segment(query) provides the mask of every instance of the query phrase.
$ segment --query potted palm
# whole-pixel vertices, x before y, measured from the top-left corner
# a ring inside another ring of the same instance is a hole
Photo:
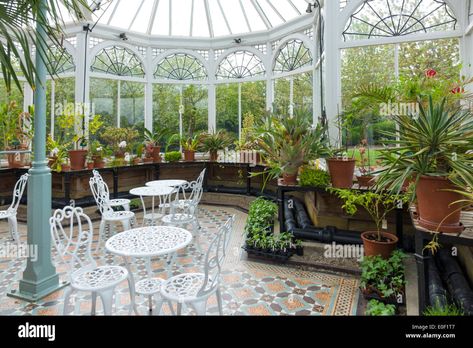
[[[147,144],[147,148],[150,153],[152,148],[152,155],[154,162],[161,162],[161,144],[169,133],[166,128],[153,127],[156,128],[152,131],[145,129],[144,132],[145,141]]]
[[[370,216],[376,227],[376,231],[365,231],[360,235],[363,241],[365,256],[375,256],[379,255],[387,260],[396,248],[398,240],[397,236],[391,233],[382,231],[383,222],[389,213],[395,209],[400,202],[404,202],[407,198],[403,195],[394,195],[387,193],[379,193],[371,191],[361,191],[346,189],[334,189],[330,191],[334,193],[344,202],[342,207],[347,214],[354,215],[358,212],[358,207],[362,207]]]
[[[395,120],[399,125],[399,140],[391,141],[398,146],[382,153],[381,160],[385,167],[381,172],[377,185],[381,189],[388,189],[399,193],[406,181],[411,181],[415,187],[411,196],[411,200],[417,199],[418,211],[418,222],[420,226],[429,230],[447,233],[460,233],[464,228],[460,222],[460,211],[458,202],[462,198],[458,192],[458,186],[467,187],[467,183],[470,178],[473,164],[473,155],[470,151],[473,147],[473,118],[470,112],[456,107],[447,107],[445,98],[440,102],[434,103],[430,95],[426,108],[419,98],[419,114],[394,116]]]
[[[293,185],[297,184],[297,180],[299,168],[310,161],[321,157],[327,154],[328,149],[326,145],[323,126],[318,125],[314,127],[308,120],[310,119],[304,111],[296,111],[293,117],[271,115],[267,115],[263,125],[258,130],[259,134],[256,141],[261,151],[263,159],[268,165],[268,169],[260,173],[255,173],[252,175],[267,175],[265,182],[282,176],[283,180],[286,185]]]
[[[204,133],[200,135],[200,140],[202,147],[205,152],[209,152],[210,157],[210,161],[217,161],[218,157],[218,151],[225,149],[233,143],[230,136],[226,131],[221,129],[215,132]]]
[[[181,138],[180,143],[182,147],[183,152],[185,161],[195,161],[195,152],[197,151],[200,144],[200,139],[199,135],[194,135],[194,137]]]

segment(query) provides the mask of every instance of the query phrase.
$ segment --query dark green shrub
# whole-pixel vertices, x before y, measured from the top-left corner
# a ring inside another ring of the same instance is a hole
[[[182,156],[181,152],[177,151],[171,151],[173,152],[169,152],[165,153],[165,161],[168,162],[176,162],[181,160]]]
[[[299,176],[300,185],[303,186],[316,187],[323,188],[327,187],[330,183],[330,176],[328,172],[323,170],[307,167],[303,167]]]

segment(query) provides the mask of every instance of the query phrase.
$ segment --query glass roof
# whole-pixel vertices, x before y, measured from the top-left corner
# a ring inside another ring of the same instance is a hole
[[[89,20],[130,32],[135,32],[150,35],[192,37],[215,37],[248,33],[271,29],[305,14],[307,0],[91,0],[91,8],[95,10],[92,16]],[[71,22],[72,18],[67,18],[67,13],[63,21]]]

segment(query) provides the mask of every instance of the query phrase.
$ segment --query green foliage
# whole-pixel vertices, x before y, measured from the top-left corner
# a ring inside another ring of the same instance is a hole
[[[263,198],[259,197],[250,204],[247,222],[246,225],[245,230],[248,235],[258,233],[262,230],[267,230],[273,226],[275,217],[278,211],[277,204]]]
[[[373,316],[394,316],[396,311],[396,309],[395,305],[391,304],[385,304],[375,299],[373,299],[368,302],[366,311],[366,315]]]
[[[182,156],[181,152],[177,151],[173,151],[171,152],[166,152],[164,157],[166,162],[177,162],[181,160]]]
[[[342,189],[330,188],[330,192],[334,193],[339,198],[345,203],[342,206],[346,213],[353,216],[358,211],[358,207],[364,208],[368,213],[377,227],[378,236],[378,240],[381,240],[381,234],[380,234],[382,222],[391,211],[395,209],[400,201],[405,202],[407,201],[407,197],[401,194],[395,195],[384,193],[379,193],[371,191],[362,191],[347,189]]]
[[[303,186],[313,187],[326,188],[330,183],[330,174],[326,171],[320,169],[312,168],[308,166],[302,167],[299,177],[300,185]]]
[[[324,156],[328,153],[328,149],[323,128],[319,124],[315,127],[309,122],[307,116],[308,110],[296,110],[293,117],[278,115],[267,115],[262,126],[258,130],[257,144],[261,151],[263,157],[270,169],[259,173],[252,173],[253,176],[258,175],[267,175],[266,181],[279,177],[282,173],[291,174],[297,174],[300,167],[310,161]]]
[[[21,128],[20,123],[21,111],[16,102],[15,101],[11,101],[0,105],[0,127],[1,139],[3,143],[4,148],[7,149],[14,148],[20,145],[22,135],[24,132]]]
[[[144,138],[146,142],[153,145],[154,146],[159,146],[169,134],[169,130],[168,129],[163,127],[158,127],[160,128],[153,127],[153,132],[145,128],[144,131]]]
[[[122,150],[119,148],[119,144],[123,141],[125,141],[127,145],[124,152],[129,152],[132,147],[134,141],[138,138],[139,134],[137,130],[131,128],[127,128],[107,127],[102,135],[103,140],[108,143],[109,146],[113,151],[115,153]]]
[[[405,284],[406,284],[404,276],[405,268],[404,269],[403,259],[407,256],[401,251],[395,250],[390,258],[386,260],[379,256],[365,256],[361,262],[361,271],[362,271],[360,283],[361,289],[377,293],[384,298],[389,298],[403,293]]]
[[[383,151],[380,156],[381,162],[385,169],[381,173],[377,184],[380,189],[387,189],[399,193],[405,181],[414,178],[416,183],[421,175],[449,177],[461,183],[464,188],[471,177],[471,168],[473,164],[473,155],[470,151],[473,147],[473,118],[468,110],[454,109],[446,107],[446,98],[435,104],[433,98],[429,96],[429,102],[427,110],[419,100],[420,113],[418,117],[404,115],[394,116],[394,120],[399,124],[400,128],[399,134],[400,140],[390,142],[398,147]]]
[[[437,302],[434,306],[430,306],[425,309],[423,313],[424,316],[464,316],[464,311],[460,308],[454,304],[448,304],[444,307],[440,306],[441,305]]]
[[[224,130],[221,129],[216,132],[209,133],[205,133],[201,134],[200,139],[202,146],[203,151],[208,152],[216,152],[220,150],[224,150],[232,144],[232,139],[230,135]]]

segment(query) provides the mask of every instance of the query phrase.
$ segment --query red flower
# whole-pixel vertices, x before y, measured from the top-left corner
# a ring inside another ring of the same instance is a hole
[[[431,78],[435,77],[437,73],[436,70],[432,69],[427,69],[429,70],[426,70],[425,74],[427,78]]]
[[[465,92],[463,91],[465,91],[463,87],[459,86],[456,87],[451,90],[452,95],[453,94],[460,94]]]

